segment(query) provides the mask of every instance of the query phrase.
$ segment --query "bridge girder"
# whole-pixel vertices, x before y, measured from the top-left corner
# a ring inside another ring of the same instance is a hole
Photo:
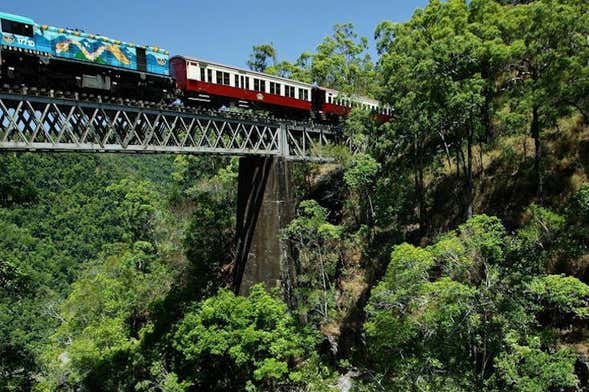
[[[154,108],[26,95],[12,94],[0,94],[0,150],[25,151],[65,151],[88,152],[204,154],[246,156],[278,156],[290,160],[325,161],[330,159],[322,155],[325,146],[339,143],[339,132],[330,127],[235,116],[228,113],[203,113],[194,111]]]

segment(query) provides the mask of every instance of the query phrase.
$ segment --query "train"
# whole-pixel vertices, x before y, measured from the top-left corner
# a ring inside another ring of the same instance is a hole
[[[327,122],[339,122],[356,106],[372,112],[383,122],[392,116],[392,108],[368,97],[342,94],[335,90],[278,76],[181,55],[171,56],[167,50],[153,46],[140,45],[113,39],[97,34],[89,34],[84,31],[38,24],[31,18],[0,12],[0,86],[24,85],[38,89],[72,91],[99,96],[103,95],[155,102],[179,102],[184,106],[229,110],[233,108],[268,112],[275,116],[298,120],[310,119]]]

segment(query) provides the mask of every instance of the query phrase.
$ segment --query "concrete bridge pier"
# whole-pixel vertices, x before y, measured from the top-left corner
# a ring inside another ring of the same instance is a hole
[[[240,158],[238,186],[237,231],[237,258],[234,273],[234,288],[236,293],[246,295],[253,284],[264,282],[267,288],[281,287],[286,300],[290,298],[290,289],[294,274],[292,266],[290,266],[288,245],[280,238],[282,230],[294,216],[294,206],[290,190],[291,164],[282,157],[261,157],[249,156]]]

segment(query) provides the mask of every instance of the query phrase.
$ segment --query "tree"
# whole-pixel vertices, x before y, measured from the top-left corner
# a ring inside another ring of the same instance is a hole
[[[272,43],[266,44],[254,45],[252,51],[250,58],[247,63],[248,66],[251,70],[259,72],[264,72],[270,66],[269,62],[271,59],[273,66],[276,62],[276,51]]]
[[[371,361],[383,376],[385,387],[394,390],[406,390],[417,384],[421,390],[465,391],[470,390],[548,391],[573,387],[578,382],[574,373],[575,357],[569,349],[559,348],[556,336],[569,328],[571,320],[586,319],[589,296],[589,286],[572,277],[543,275],[543,271],[530,272],[523,265],[512,262],[510,247],[514,243],[498,219],[486,216],[476,216],[426,249],[406,244],[395,247],[385,276],[372,293],[367,309],[368,318],[365,325]]]
[[[362,206],[365,213],[365,223],[372,223],[374,219],[375,213],[371,195],[374,190],[376,179],[381,167],[379,163],[369,155],[365,154],[357,154],[354,158],[350,166],[344,174],[344,180],[355,196],[353,203]],[[368,206],[365,205],[367,200]]]
[[[107,187],[106,192],[111,193],[110,197],[114,202],[114,206],[124,228],[125,233],[131,238],[127,239],[132,243],[138,241],[148,241],[153,239],[154,229],[154,215],[157,209],[157,195],[150,187],[150,183],[146,181],[136,182],[124,179],[117,183]]]
[[[317,52],[313,54],[310,71],[312,80],[322,86],[335,89],[347,94],[370,95],[374,93],[376,76],[370,55],[368,53],[368,40],[364,37],[358,37],[352,24],[335,24],[333,35],[325,38],[317,47]]]
[[[212,391],[241,390],[253,391],[258,390],[270,391],[277,390],[281,385],[290,384],[289,378],[296,369],[295,363],[299,363],[309,356],[316,342],[315,337],[308,330],[299,328],[287,310],[286,304],[275,298],[264,290],[262,285],[252,286],[248,297],[240,297],[228,290],[220,290],[217,295],[205,300],[195,309],[187,313],[178,326],[173,338],[173,345],[181,353],[183,360],[183,373],[194,386]]]
[[[30,178],[21,160],[15,159],[12,157],[7,156],[3,153],[0,157],[0,170],[3,174],[0,178],[0,207],[7,207],[16,203],[20,203],[33,201],[36,197],[36,190],[32,183]]]
[[[298,264],[295,290],[296,302],[299,307],[299,312],[301,317],[318,325],[327,322],[332,319],[336,303],[336,288],[334,280],[338,270],[339,255],[338,246],[342,236],[341,228],[327,222],[327,210],[313,200],[307,200],[300,203],[298,210],[298,216],[284,229],[283,236],[292,243],[297,251]]]
[[[517,43],[518,59],[515,72],[512,76],[516,87],[512,90],[515,98],[512,104],[512,110],[524,112],[529,120],[529,134],[533,138],[535,147],[534,162],[534,170],[537,186],[537,195],[541,203],[543,199],[542,153],[541,133],[548,127],[555,126],[558,118],[569,112],[572,98],[565,95],[570,90],[567,86],[574,83],[576,76],[570,63],[577,64],[578,49],[586,47],[586,18],[583,16],[579,24],[579,9],[574,2],[564,2],[549,0],[542,0],[511,8],[510,17],[514,19],[513,30],[514,39]]]
[[[398,150],[410,156],[415,172],[415,182],[419,216],[423,215],[424,205],[423,167],[443,150],[450,165],[453,148],[455,154],[456,174],[459,178],[461,165],[464,173],[464,215],[467,220],[473,215],[474,187],[473,149],[476,143],[482,143],[492,138],[492,109],[496,91],[496,77],[505,66],[511,52],[504,40],[503,9],[493,1],[480,0],[469,3],[459,0],[446,2],[432,1],[422,10],[418,10],[409,22],[402,24],[383,22],[376,28],[377,47],[381,55],[380,63],[386,83],[383,93],[383,99],[394,107],[395,123],[388,127],[394,137],[399,139]],[[424,219],[420,217],[421,226],[425,225]]]
[[[39,385],[49,390],[65,387],[74,389],[81,388],[93,391],[131,389],[138,380],[132,375],[143,365],[139,353],[139,337],[146,332],[141,332],[147,322],[150,304],[160,300],[167,293],[172,277],[170,272],[154,253],[154,249],[149,243],[137,242],[132,249],[124,247],[114,250],[112,254],[106,255],[86,271],[81,278],[73,284],[71,292],[61,306],[59,317],[61,323],[43,351],[44,376]]]
[[[508,350],[497,357],[495,364],[497,368],[497,376],[492,382],[496,390],[517,392],[534,391],[573,390],[578,386],[578,380],[574,374],[575,355],[570,349],[560,349],[553,353],[542,350],[540,339],[536,337],[530,338],[524,343],[519,343],[517,338],[510,336],[506,340]]]

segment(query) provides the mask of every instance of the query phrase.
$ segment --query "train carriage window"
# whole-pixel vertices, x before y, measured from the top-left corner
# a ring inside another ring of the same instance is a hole
[[[220,71],[216,71],[216,83],[218,84],[222,84],[223,78],[222,72]]]
[[[292,98],[295,98],[295,87],[291,86],[285,85],[285,96]]]
[[[206,80],[205,72],[205,68],[201,67],[200,68],[200,81],[205,82]]]
[[[260,80],[255,78],[254,79],[254,90],[256,91],[260,91]]]
[[[212,70],[213,69],[207,69],[207,82],[209,83],[213,83]]]
[[[18,22],[5,19],[1,19],[2,32],[18,35],[29,37],[33,37],[33,26],[31,25]]]
[[[245,89],[249,90],[250,88],[249,77],[246,77],[244,78],[245,82]]]
[[[279,95],[281,95],[281,86],[279,83],[271,82],[270,82],[269,86],[270,90],[270,94]]]
[[[226,85],[230,85],[230,74],[227,72],[223,72],[223,84]]]
[[[260,91],[265,92],[266,92],[266,81],[262,80],[260,80]]]
[[[236,88],[240,88],[240,77],[239,75],[235,75],[234,78],[235,82],[235,86]]]

